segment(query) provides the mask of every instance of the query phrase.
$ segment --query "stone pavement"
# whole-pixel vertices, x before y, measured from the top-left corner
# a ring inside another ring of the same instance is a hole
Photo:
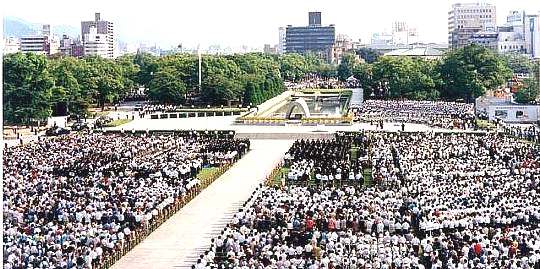
[[[196,263],[198,256],[210,246],[210,240],[220,233],[223,228],[231,221],[234,215],[243,204],[251,195],[258,185],[263,183],[266,177],[281,160],[294,141],[290,140],[251,140],[251,151],[247,154],[226,172],[151,234],[143,241],[124,256],[111,268],[115,269],[127,268],[189,268]]]

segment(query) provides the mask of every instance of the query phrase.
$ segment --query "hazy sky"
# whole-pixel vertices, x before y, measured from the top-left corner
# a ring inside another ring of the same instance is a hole
[[[299,26],[308,25],[308,11],[322,11],[322,25],[335,24],[337,33],[347,34],[354,40],[362,39],[363,43],[369,42],[372,34],[391,28],[392,21],[403,21],[418,29],[420,40],[424,42],[447,42],[447,14],[455,0],[372,0],[368,1],[354,0],[349,1],[337,0],[268,0],[264,1],[250,0],[208,0],[174,1],[157,0],[143,1],[136,0],[126,1],[102,0],[83,1],[75,0],[8,0],[1,3],[4,14],[21,18],[35,23],[67,24],[79,27],[82,20],[93,20],[95,12],[100,12],[102,20],[113,21],[119,37],[131,42],[156,43],[164,47],[181,43],[188,47],[200,43],[204,45],[216,44],[237,46],[244,45],[259,47],[266,43],[273,44],[278,43],[278,27],[289,25]],[[524,10],[538,13],[540,9],[540,0],[482,0],[497,6],[497,24],[504,24],[509,10]]]

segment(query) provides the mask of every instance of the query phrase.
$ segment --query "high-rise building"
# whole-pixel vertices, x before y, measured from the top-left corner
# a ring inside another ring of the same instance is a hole
[[[409,28],[408,31],[407,44],[415,44],[419,43],[419,37],[417,28]]]
[[[302,53],[313,52],[324,58],[331,63],[332,59],[332,50],[335,40],[335,25],[322,26],[320,18],[321,17],[319,12],[311,12],[309,15],[309,26],[302,26],[294,27],[290,25],[286,26],[285,47],[285,51],[288,53]]]
[[[524,31],[525,47],[528,54],[535,58],[540,58],[540,14],[529,14],[525,16],[524,23]]]
[[[469,40],[476,32],[490,30],[494,30],[496,26],[496,6],[486,3],[457,3],[452,6],[452,10],[448,11],[448,43],[453,48],[459,48],[469,44]]]
[[[475,32],[469,39],[469,42],[472,43],[488,48],[495,50],[498,50],[498,41],[499,33],[495,31],[477,31],[479,32]]]
[[[279,40],[277,48],[277,52],[278,54],[282,54],[285,53],[286,35],[286,28],[284,27],[279,27]]]
[[[42,27],[42,35],[51,37],[53,36],[52,27],[48,24],[44,24]]]
[[[114,26],[113,22],[105,21],[101,20],[100,13],[95,13],[95,17],[94,21],[81,21],[81,35],[83,39],[83,43],[85,54],[87,51],[91,53],[96,50],[96,39],[88,40],[87,41],[86,37],[96,38],[96,35],[100,35],[99,43],[105,42],[106,46],[106,53],[102,53],[102,45],[99,45],[99,55],[106,58],[114,58],[115,52],[115,43]],[[87,42],[91,48],[86,49]],[[96,32],[91,34],[92,27]]]
[[[108,38],[107,34],[99,34],[95,26],[89,26],[89,32],[83,36],[84,44],[84,55],[97,55],[104,58],[113,58],[113,56],[109,50],[109,45]]]

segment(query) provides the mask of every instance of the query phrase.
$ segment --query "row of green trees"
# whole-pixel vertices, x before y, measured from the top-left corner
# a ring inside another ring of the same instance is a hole
[[[106,103],[121,100],[133,88],[144,87],[149,98],[153,101],[165,104],[183,104],[196,101],[203,104],[226,105],[236,102],[257,105],[282,92],[284,80],[297,82],[309,77],[316,76],[324,79],[337,78],[343,81],[352,76],[359,80],[367,98],[434,100],[462,100],[471,101],[488,90],[503,86],[513,73],[532,73],[539,68],[525,57],[513,55],[501,55],[480,46],[472,45],[464,48],[450,51],[442,59],[428,60],[417,58],[381,56],[372,50],[364,49],[344,55],[339,65],[326,63],[312,54],[304,55],[295,54],[269,55],[257,53],[238,55],[203,55],[202,68],[202,88],[198,87],[198,56],[190,54],[177,54],[159,57],[144,53],[123,56],[114,60],[97,57],[74,58],[70,57],[49,58],[33,54],[12,54],[3,56],[4,122],[21,123],[44,119],[50,116],[53,110],[66,106],[70,113],[83,114],[92,106],[104,107]],[[534,99],[538,94],[538,80],[526,80],[523,88],[517,95],[519,101],[526,102]]]
[[[420,100],[461,100],[472,102],[475,98],[485,94],[487,90],[497,89],[504,86],[514,73],[534,74],[538,65],[526,57],[519,55],[501,55],[489,49],[475,45],[471,45],[464,48],[447,52],[442,59],[427,59],[404,57],[378,56],[368,50],[357,53],[369,57],[371,63],[367,62],[361,63],[355,60],[355,54],[345,55],[337,68],[339,77],[342,80],[351,75],[360,80],[367,96],[372,96],[376,98],[388,98],[392,99],[401,98]],[[520,92],[526,93],[527,98],[517,98],[518,101],[527,102],[532,100],[538,95],[538,81],[532,78],[525,81],[524,85]]]
[[[133,89],[143,87],[147,89],[147,96],[153,101],[166,104],[184,104],[188,101],[212,105],[229,104],[233,102],[257,105],[283,91],[283,79],[296,81],[304,77],[307,71],[309,61],[318,61],[318,59],[296,55],[272,56],[260,54],[251,54],[224,56],[212,55],[204,55],[202,63],[202,88],[198,84],[198,55],[178,54],[161,57],[157,57],[144,53],[123,56],[114,60],[97,57],[86,57],[79,59],[71,57],[48,58],[42,55],[17,53],[3,56],[3,77],[4,123],[26,123],[38,120],[43,120],[50,116],[54,110],[63,108],[73,114],[83,114],[93,105],[103,108],[105,104],[120,100]]]
[[[102,107],[107,103],[119,98],[135,85],[134,77],[138,71],[138,67],[124,57],[116,60],[109,60],[98,57],[89,57],[82,59],[78,59],[70,57],[50,59],[42,55],[17,53],[4,56],[3,61],[3,112],[4,122],[15,123],[26,123],[38,120],[43,120],[50,116],[53,110],[60,106],[66,107],[71,113],[80,114],[84,113],[91,105],[96,104]]]

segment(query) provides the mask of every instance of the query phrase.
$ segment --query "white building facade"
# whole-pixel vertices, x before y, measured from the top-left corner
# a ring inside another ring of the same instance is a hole
[[[84,35],[84,55],[96,55],[105,58],[114,58],[109,52],[109,45],[108,38],[106,34],[97,34],[97,27],[89,27],[89,33]]]
[[[459,48],[468,44],[468,40],[475,32],[494,30],[496,27],[496,6],[486,3],[456,3],[448,13],[448,42],[452,48]]]
[[[106,58],[114,58],[118,55],[118,51],[115,36],[114,30],[114,26],[113,22],[101,20],[100,13],[95,13],[94,21],[81,21],[81,35],[83,40],[84,52],[88,51],[94,55],[100,55]],[[101,43],[105,40],[107,47],[107,54],[103,55],[101,51],[102,48]],[[96,34],[100,35],[99,38],[99,42],[97,39],[89,40],[86,39],[87,36],[91,36],[96,37],[95,35]],[[91,30],[93,27],[95,30],[95,34]],[[88,43],[89,48],[86,47]]]

